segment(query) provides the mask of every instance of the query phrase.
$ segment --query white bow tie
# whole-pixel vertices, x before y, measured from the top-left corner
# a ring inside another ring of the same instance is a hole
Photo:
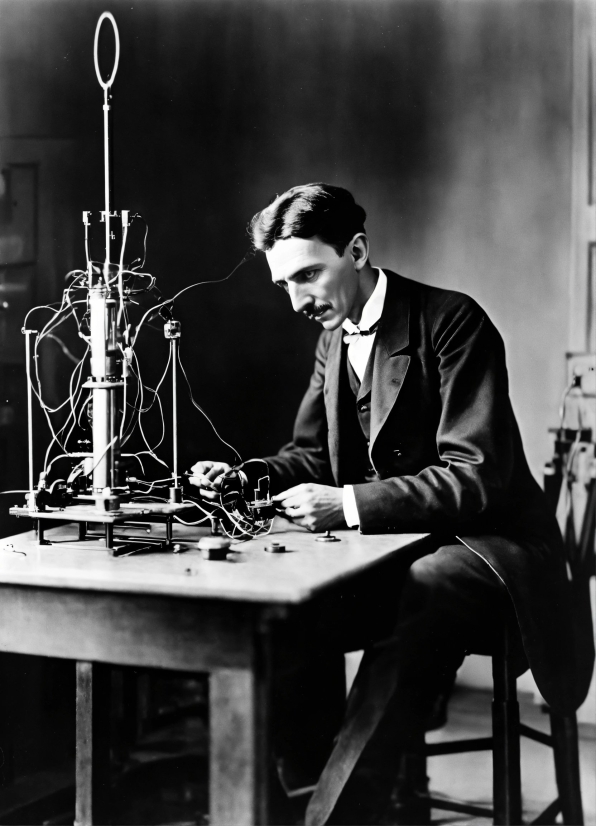
[[[377,320],[370,328],[366,330],[360,330],[356,325],[356,330],[350,333],[346,333],[343,338],[344,343],[350,344],[359,340],[362,336],[366,336],[371,335],[375,333],[379,323]]]

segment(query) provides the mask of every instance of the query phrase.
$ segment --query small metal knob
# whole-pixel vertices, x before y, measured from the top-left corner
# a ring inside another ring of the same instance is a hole
[[[323,542],[337,542],[342,540],[331,533],[328,529],[325,534],[320,536],[316,537],[316,541]]]

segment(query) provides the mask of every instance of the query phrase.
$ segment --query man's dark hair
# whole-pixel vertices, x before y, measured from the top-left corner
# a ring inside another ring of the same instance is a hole
[[[270,205],[254,216],[249,225],[249,231],[255,250],[269,251],[277,241],[292,237],[303,238],[317,237],[334,248],[338,255],[342,256],[347,245],[357,233],[364,233],[365,210],[356,203],[351,193],[343,188],[323,183],[312,183],[291,188],[275,198]]]

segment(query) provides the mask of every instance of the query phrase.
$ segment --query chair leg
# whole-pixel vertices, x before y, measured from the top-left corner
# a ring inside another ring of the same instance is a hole
[[[504,649],[493,656],[493,669],[494,691],[492,707],[493,733],[493,791],[494,823],[500,826],[519,826],[522,822],[521,776],[520,751],[519,708],[517,699],[516,680],[509,658],[509,633],[505,630]]]
[[[568,826],[583,826],[584,821],[583,815],[580,780],[580,771],[577,722],[575,714],[568,716],[562,716],[550,711],[556,778],[564,824]]]

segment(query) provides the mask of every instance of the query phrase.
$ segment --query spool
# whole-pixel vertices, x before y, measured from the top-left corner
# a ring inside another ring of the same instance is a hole
[[[225,560],[230,549],[231,543],[230,539],[222,536],[207,536],[201,538],[197,544],[203,558],[207,560],[216,561],[221,561]]]

